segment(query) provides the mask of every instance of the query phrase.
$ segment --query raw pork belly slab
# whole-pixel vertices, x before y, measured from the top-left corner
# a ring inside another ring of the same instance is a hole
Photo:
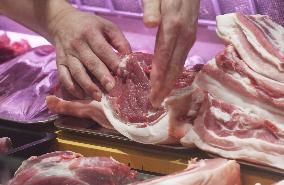
[[[116,77],[116,85],[110,93],[103,96],[101,102],[86,100],[68,101],[57,98],[53,96],[47,97],[47,105],[52,112],[80,117],[84,117],[91,118],[103,126],[109,128],[113,128],[125,136],[135,141],[149,144],[178,143],[180,138],[185,134],[188,120],[196,113],[198,107],[194,104],[194,106],[189,106],[189,103],[193,101],[197,103],[203,99],[196,96],[194,100],[192,98],[194,94],[194,89],[190,86],[193,80],[197,70],[200,70],[200,65],[191,70],[185,69],[183,73],[177,81],[175,88],[172,93],[165,101],[162,106],[157,109],[153,108],[148,98],[150,90],[150,85],[149,76],[151,68],[152,55],[150,54],[136,52],[126,56],[121,59],[120,68],[120,73]],[[191,110],[190,115],[187,114]]]
[[[240,172],[240,168],[239,164],[232,160],[229,160],[217,158],[215,159],[205,160],[201,160],[197,162],[194,160],[191,161],[186,169],[182,171],[162,177],[152,179],[147,181],[141,182],[136,185],[241,185]]]
[[[202,150],[217,154],[224,157],[243,160],[259,164],[275,167],[284,170],[284,92],[283,57],[284,45],[282,41],[284,37],[284,29],[265,16],[246,16],[239,13],[217,16],[217,29],[220,36],[232,45],[229,45],[213,59],[203,66],[202,70],[196,76],[193,83],[198,91],[204,94],[204,100],[196,118],[186,134],[181,140],[182,144],[186,146],[190,146],[194,144]]]
[[[284,169],[284,159],[283,155],[284,151],[284,141],[283,137],[279,137],[277,131],[277,124],[274,123],[255,114],[225,102],[218,99],[215,99],[208,93],[201,107],[198,117],[195,119],[194,124],[185,137],[180,140],[186,147],[188,142],[189,143],[193,142],[197,147],[205,151],[208,151],[222,156],[227,158],[240,159],[260,164],[263,164],[279,168]]]
[[[7,185],[122,185],[130,183],[136,181],[137,172],[133,171],[127,166],[118,162],[111,158],[103,157],[84,157],[80,154],[68,151],[57,151],[59,152],[48,153],[38,157],[32,157],[25,161],[24,161],[15,174],[15,177],[8,182]]]
[[[283,27],[275,23],[267,16],[258,15],[250,16],[246,16],[240,13],[233,13],[220,16],[217,16],[217,33],[221,38],[230,43],[234,45],[240,56],[249,67],[256,72],[266,77],[280,82],[284,82],[284,45],[283,41],[284,29]]]
[[[7,137],[2,137],[4,138],[0,138],[0,154],[3,153],[5,153],[12,149],[12,144],[11,139]]]

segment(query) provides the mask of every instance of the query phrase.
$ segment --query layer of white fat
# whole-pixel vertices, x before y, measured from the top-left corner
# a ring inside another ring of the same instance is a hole
[[[281,181],[273,185],[284,185],[284,180]]]
[[[239,20],[235,19],[235,20],[242,29],[248,40],[251,44],[258,52],[259,54],[265,58],[270,61],[277,66],[278,66],[278,70],[282,71],[284,70],[279,67],[280,62],[281,63],[282,63],[278,58],[270,53],[265,47],[260,44],[256,37],[247,27],[242,24]],[[278,34],[275,35],[279,35],[279,32]],[[271,43],[271,40],[270,41]]]
[[[213,114],[218,120],[221,120],[225,122],[229,121],[231,119],[231,115],[225,112],[224,112],[221,110],[217,108],[213,107],[211,107],[210,110]]]
[[[121,59],[119,64],[119,68],[126,68],[126,65],[129,58],[129,55],[126,55],[122,58]]]
[[[207,169],[199,170],[199,167],[195,168],[192,170],[186,170],[176,174],[164,176],[165,177],[158,178],[151,181],[138,183],[138,185],[171,185],[175,184],[188,185],[194,185],[198,184],[200,185],[215,181],[214,179],[218,180],[219,185],[224,185],[220,179],[217,174],[223,170],[226,166],[231,166],[231,162],[235,162],[233,161],[229,161],[225,163],[221,163],[215,168],[210,168],[210,165]],[[203,167],[208,164],[202,161],[198,163],[200,167]]]
[[[206,90],[215,98],[220,99],[224,101],[242,108],[249,112],[253,113],[260,116],[265,119],[267,119],[275,123],[277,123],[277,127],[281,130],[284,131],[284,114],[283,110],[277,108],[260,101],[257,99],[245,96],[242,94],[235,91],[230,88],[228,88],[222,84],[222,82],[217,81],[204,73],[199,73],[196,77],[195,82],[200,88]],[[241,83],[252,93],[256,93],[255,92],[249,84],[245,84],[243,80]],[[214,59],[210,61],[210,64],[213,68],[214,66],[215,59]]]
[[[232,159],[242,159],[248,161],[252,161],[257,162],[271,166],[281,169],[284,169],[284,159],[283,154],[273,152],[269,153],[269,151],[265,151],[264,148],[268,148],[272,146],[279,149],[283,150],[284,146],[278,144],[278,145],[254,138],[246,138],[244,139],[233,136],[220,137],[212,132],[209,133],[216,139],[221,139],[226,141],[233,142],[235,147],[239,150],[231,150],[224,148],[223,150],[221,144],[218,148],[215,143],[213,146],[206,142],[204,142],[202,138],[197,134],[192,126],[187,133],[181,140],[181,143],[186,147],[188,142],[189,144],[193,143],[200,149],[206,151],[211,152],[224,157]]]
[[[222,38],[222,36],[229,37],[229,40],[232,34],[232,30],[237,27],[236,23],[235,22],[235,13],[229,13],[231,14],[222,15],[218,15],[216,18],[217,28],[217,32]]]
[[[38,172],[39,174],[37,175],[49,177],[50,176],[58,176],[73,177],[75,176],[75,172],[69,169],[70,165],[71,164],[75,161],[73,160],[67,160],[69,161],[63,160],[59,163],[57,162],[59,161],[54,162],[49,159],[51,158],[47,158],[46,160],[44,159],[40,162],[33,165],[33,168],[40,169]]]
[[[267,83],[267,84],[271,84],[269,85],[274,86],[274,88],[278,90],[282,89],[283,93],[284,91],[284,83],[282,82],[277,81],[266,77],[254,71],[246,65],[245,66],[245,70],[254,77],[254,78]],[[234,78],[240,82],[240,83],[249,85],[250,86],[252,85],[250,79],[246,77],[245,77],[234,71],[235,72],[230,71],[229,74],[231,74]],[[284,97],[283,98],[279,98],[276,100],[280,101],[284,101]],[[217,68],[216,64],[215,65]]]
[[[104,113],[109,121],[118,132],[132,140],[136,141],[137,142],[148,144],[163,144],[178,143],[178,141],[174,138],[170,136],[169,129],[169,115],[167,111],[164,115],[163,115],[154,123],[142,128],[139,128],[135,125],[130,123],[126,123],[119,120],[113,112],[111,106],[110,106],[106,96],[102,96],[102,104],[104,112]]]

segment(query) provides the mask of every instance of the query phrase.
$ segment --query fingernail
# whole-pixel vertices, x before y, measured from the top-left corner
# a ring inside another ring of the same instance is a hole
[[[109,92],[113,89],[114,85],[114,83],[110,82],[109,81],[106,85],[106,90]]]
[[[94,92],[93,94],[93,98],[96,100],[100,100],[102,95],[101,94],[100,92]]]

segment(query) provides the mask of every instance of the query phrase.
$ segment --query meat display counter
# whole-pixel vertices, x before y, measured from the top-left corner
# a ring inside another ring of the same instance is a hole
[[[158,175],[173,173],[186,168],[189,160],[195,158],[202,159],[220,157],[213,154],[199,150],[195,148],[186,148],[181,145],[159,145],[143,144],[132,141],[118,133],[102,129],[94,123],[89,123],[85,120],[80,120],[79,124],[67,125],[62,124],[58,120],[54,123],[56,127],[51,129],[57,136],[57,141],[54,150],[69,150],[83,154],[85,156],[101,156],[112,157],[122,163],[129,165],[131,168],[140,170],[146,173]],[[196,42],[189,54],[186,62],[191,61],[195,57],[203,61],[208,61],[225,48],[224,43],[216,35],[216,27],[215,16],[218,15],[238,11],[250,14],[260,13],[269,15],[280,24],[284,25],[284,3],[280,0],[274,0],[269,3],[264,0],[241,0],[237,1],[213,0],[201,0],[200,17]],[[125,1],[109,0],[105,1],[95,0],[73,0],[73,5],[84,11],[93,12],[118,24],[129,41],[134,51],[139,51],[152,53],[154,49],[156,29],[145,28],[141,19],[142,13],[141,2],[137,0],[129,0]],[[284,172],[276,169],[252,164],[242,161],[238,161],[241,165],[241,177],[244,185],[253,185],[257,183],[264,185],[270,185],[284,179]],[[46,40],[27,29],[17,24],[6,17],[0,16],[0,34],[5,33],[13,40],[26,39],[32,47],[49,44]],[[48,122],[52,127],[53,121]]]

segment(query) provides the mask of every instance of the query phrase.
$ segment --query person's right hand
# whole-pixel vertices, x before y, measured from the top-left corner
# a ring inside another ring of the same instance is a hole
[[[184,68],[184,64],[189,51],[195,42],[199,8],[200,0],[143,0],[144,10],[144,18],[143,16],[144,24],[148,27],[158,27],[158,31],[156,37],[156,41],[151,73],[150,77],[151,81],[151,87],[150,100],[153,106],[159,107],[165,97],[169,95],[175,84],[176,80],[182,72]]]
[[[51,34],[51,39],[56,48],[58,73],[60,81],[69,92],[76,97],[82,99],[87,95],[98,101],[102,96],[100,88],[93,82],[87,72],[91,73],[107,92],[116,84],[111,72],[116,72],[120,60],[113,49],[114,47],[119,53],[124,54],[131,52],[130,45],[116,25],[107,20],[90,13],[84,13],[72,8],[60,12],[50,23],[49,26]]]

